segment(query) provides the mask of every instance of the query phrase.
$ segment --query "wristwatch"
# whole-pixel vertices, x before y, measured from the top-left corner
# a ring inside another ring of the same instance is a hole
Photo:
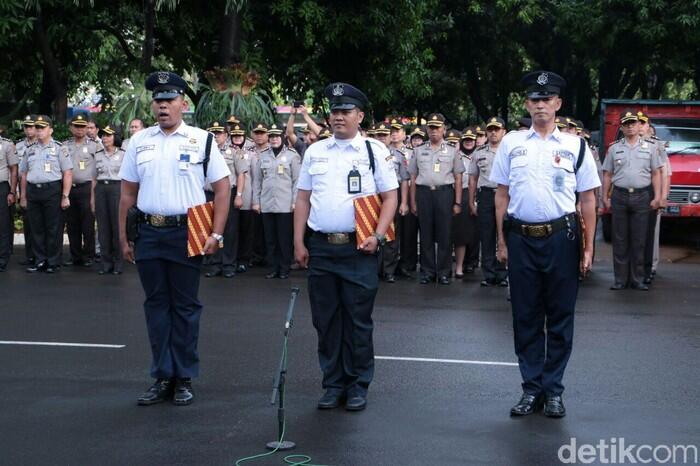
[[[211,236],[212,237],[219,243],[219,247],[222,247],[223,245],[223,236],[219,234],[215,233],[212,233]]]
[[[62,193],[62,198],[65,199],[69,199],[69,195],[63,194]]]
[[[381,246],[385,245],[386,241],[386,238],[384,234],[379,234],[375,232],[373,235],[377,240],[379,245]]]
[[[242,194],[244,193],[238,192],[236,194],[237,197],[241,197],[244,195]]]

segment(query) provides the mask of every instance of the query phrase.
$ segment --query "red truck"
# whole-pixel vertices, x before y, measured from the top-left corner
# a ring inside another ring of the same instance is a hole
[[[663,213],[664,221],[687,222],[693,228],[700,224],[700,101],[644,100],[625,100],[603,99],[601,104],[600,145],[601,160],[605,158],[605,153],[610,144],[621,137],[619,118],[621,113],[628,108],[642,111],[650,117],[658,138],[666,143],[666,149],[670,160],[672,173],[670,190],[668,198],[668,206]],[[604,212],[602,219],[604,239],[609,242],[611,238],[611,212]]]

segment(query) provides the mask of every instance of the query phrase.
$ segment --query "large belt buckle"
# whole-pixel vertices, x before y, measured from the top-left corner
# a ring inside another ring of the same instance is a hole
[[[523,225],[524,231],[527,236],[539,238],[548,236],[552,233],[552,228],[550,224],[544,224],[542,225]]]
[[[163,215],[155,214],[157,215],[151,215],[150,218],[150,224],[155,227],[164,227],[166,222],[166,217]]]
[[[348,244],[350,239],[348,234],[346,233],[331,233],[327,235],[328,241],[331,244],[338,245]]]
[[[628,193],[633,193],[635,192],[635,188],[627,188]]]
[[[437,190],[437,186],[431,185],[430,188],[431,191],[433,191]]]

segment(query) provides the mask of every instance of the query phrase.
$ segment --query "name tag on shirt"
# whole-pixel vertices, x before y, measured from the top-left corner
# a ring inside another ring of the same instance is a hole
[[[187,170],[189,169],[190,155],[188,154],[180,154],[179,159],[179,169],[182,170]]]
[[[348,194],[357,194],[361,192],[361,176],[358,170],[354,169],[349,172],[348,177]]]
[[[85,170],[86,168],[86,162],[82,160],[80,161],[79,162],[79,169],[81,170]],[[87,149],[88,148],[85,148],[85,152]]]
[[[284,173],[284,166],[280,164],[278,166],[277,172],[279,175],[283,175]]]
[[[440,162],[435,162],[433,166],[433,170],[435,173],[439,173],[440,171]]]
[[[44,165],[44,172],[48,172],[47,173],[51,172],[51,163],[49,162],[45,162]]]

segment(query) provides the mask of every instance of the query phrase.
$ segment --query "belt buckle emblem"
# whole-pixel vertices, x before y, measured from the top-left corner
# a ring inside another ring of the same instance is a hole
[[[327,236],[329,244],[340,245],[341,245],[349,243],[349,235],[345,233],[332,233]]]
[[[155,215],[151,215],[150,220],[151,225],[156,227],[160,227],[165,226],[165,216],[157,214]]]

